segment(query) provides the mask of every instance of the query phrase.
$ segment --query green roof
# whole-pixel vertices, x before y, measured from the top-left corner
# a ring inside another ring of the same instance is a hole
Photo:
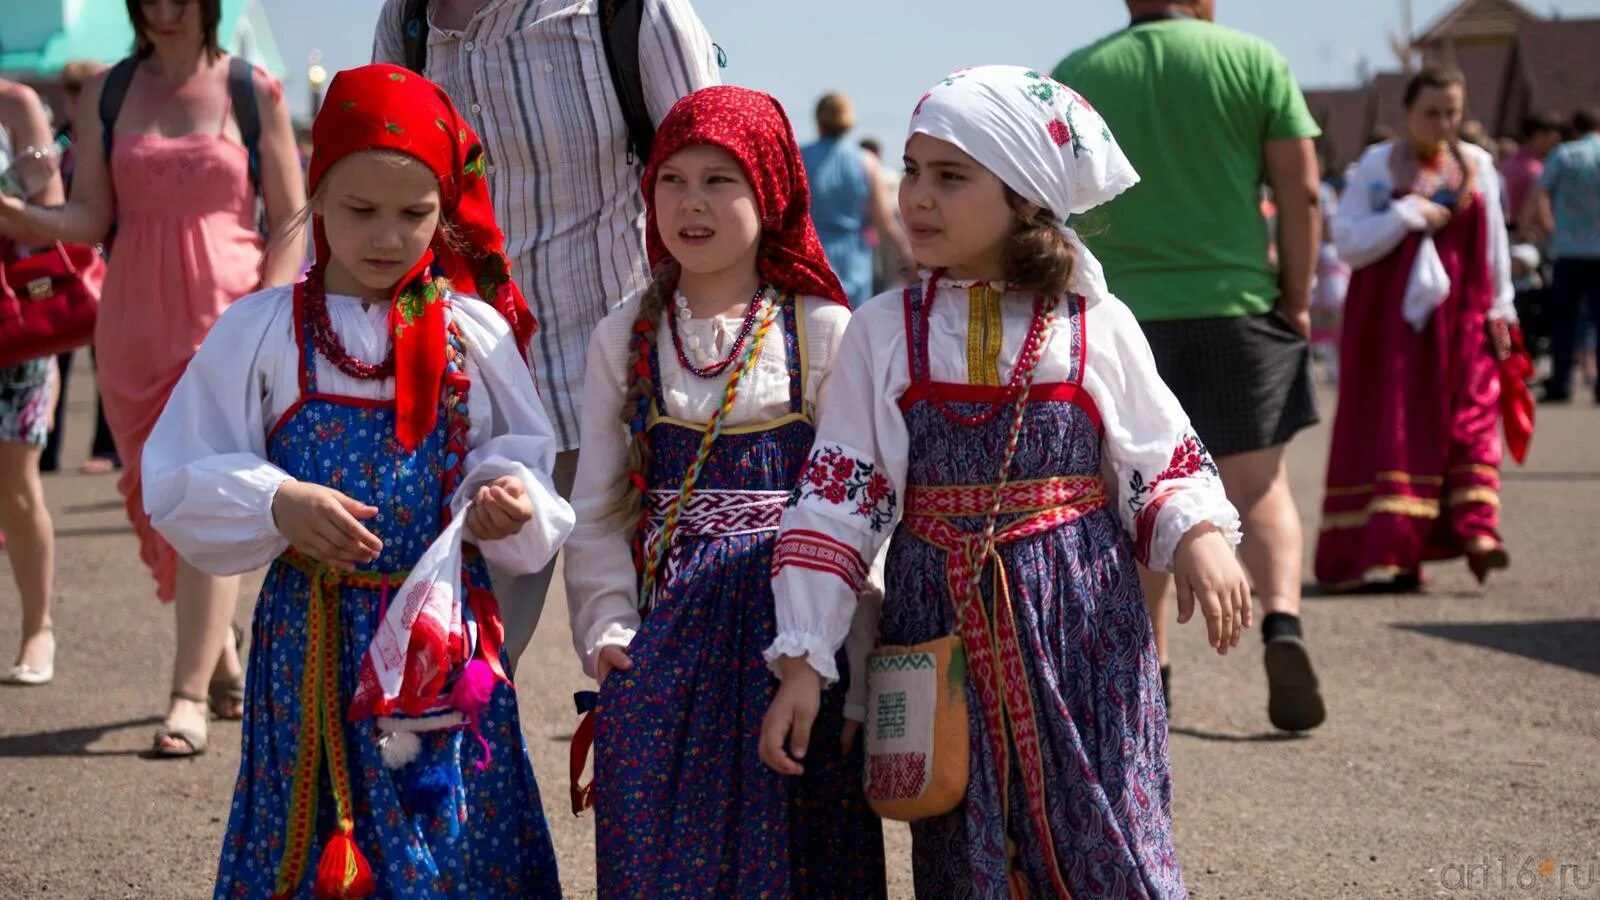
[[[0,19],[0,72],[46,77],[56,75],[66,62],[81,59],[112,63],[126,56],[133,46],[133,35],[124,0],[32,0],[7,4],[9,9]],[[222,47],[281,77],[286,71],[259,0],[223,0],[219,31]]]

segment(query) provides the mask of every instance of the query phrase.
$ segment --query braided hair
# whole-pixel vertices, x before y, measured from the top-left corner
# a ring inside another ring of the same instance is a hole
[[[636,316],[631,330],[626,370],[626,388],[619,418],[629,431],[628,473],[630,490],[626,495],[628,508],[639,510],[639,524],[633,540],[633,553],[636,570],[643,571],[644,494],[651,457],[647,433],[648,414],[655,394],[650,361],[659,321],[677,287],[681,273],[680,265],[670,257],[654,270],[651,280],[640,296]]]

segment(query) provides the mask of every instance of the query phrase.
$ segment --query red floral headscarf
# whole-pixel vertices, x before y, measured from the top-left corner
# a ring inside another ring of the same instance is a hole
[[[436,424],[439,397],[446,366],[446,325],[441,297],[432,277],[441,273],[463,291],[474,291],[503,314],[524,351],[537,326],[520,292],[510,277],[503,236],[495,221],[484,169],[482,145],[441,88],[411,71],[391,65],[369,65],[337,73],[313,124],[309,187],[313,196],[326,173],[346,155],[369,150],[394,150],[416,158],[438,177],[441,194],[441,220],[449,223],[457,239],[455,247],[439,238],[397,283],[391,301],[390,326],[395,344],[397,438],[403,446],[414,449]],[[325,265],[331,253],[320,215],[313,221],[317,264]]]
[[[847,304],[843,288],[829,266],[809,213],[810,193],[802,158],[789,120],[777,100],[768,94],[736,86],[718,86],[701,89],[679,100],[668,113],[657,132],[642,184],[647,210],[647,252],[652,268],[670,257],[659,233],[654,198],[658,168],[676,152],[690,145],[707,144],[725,149],[738,160],[755,193],[762,226],[757,265],[763,280],[777,289],[799,295],[814,295]]]

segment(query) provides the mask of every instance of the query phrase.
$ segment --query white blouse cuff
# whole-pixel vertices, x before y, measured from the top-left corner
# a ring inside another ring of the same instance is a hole
[[[1183,538],[1198,525],[1209,523],[1218,528],[1231,548],[1237,548],[1241,538],[1241,523],[1237,510],[1226,498],[1219,487],[1212,489],[1193,489],[1180,491],[1169,499],[1160,511],[1160,517],[1147,565],[1152,571],[1171,572],[1176,548]]]
[[[825,688],[839,681],[839,674],[834,652],[830,650],[825,639],[817,635],[791,631],[780,633],[775,641],[764,653],[765,658],[775,674],[780,674],[776,663],[783,657],[805,657],[810,666],[823,678]]]

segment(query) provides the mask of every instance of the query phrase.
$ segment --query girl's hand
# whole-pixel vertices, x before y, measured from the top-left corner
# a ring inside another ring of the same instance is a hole
[[[1182,538],[1174,554],[1173,575],[1176,582],[1180,625],[1190,620],[1198,603],[1206,621],[1209,643],[1222,655],[1239,643],[1241,630],[1251,627],[1253,620],[1249,585],[1234,552],[1215,526],[1205,523],[1192,529]]]
[[[1435,233],[1444,228],[1449,222],[1452,214],[1450,209],[1432,201],[1424,199],[1420,204],[1422,215],[1426,224],[1425,231],[1430,234]]]
[[[779,663],[782,681],[763,722],[760,744],[760,758],[772,769],[782,775],[798,776],[804,773],[802,765],[809,744],[810,732],[818,712],[822,689],[822,678],[803,657],[783,657]],[[784,744],[787,738],[790,749],[785,753]]]
[[[603,686],[607,676],[612,670],[629,671],[633,665],[623,646],[609,645],[600,649],[596,661],[596,670],[597,682]]]
[[[477,542],[495,540],[518,534],[526,523],[532,519],[534,510],[519,479],[513,476],[504,476],[478,489],[468,512],[467,528]]]
[[[353,571],[357,565],[372,563],[383,549],[383,542],[358,521],[374,518],[380,512],[377,508],[362,503],[332,488],[305,482],[291,480],[281,485],[274,496],[271,507],[274,521],[280,533],[295,549],[312,558],[344,571]]]

